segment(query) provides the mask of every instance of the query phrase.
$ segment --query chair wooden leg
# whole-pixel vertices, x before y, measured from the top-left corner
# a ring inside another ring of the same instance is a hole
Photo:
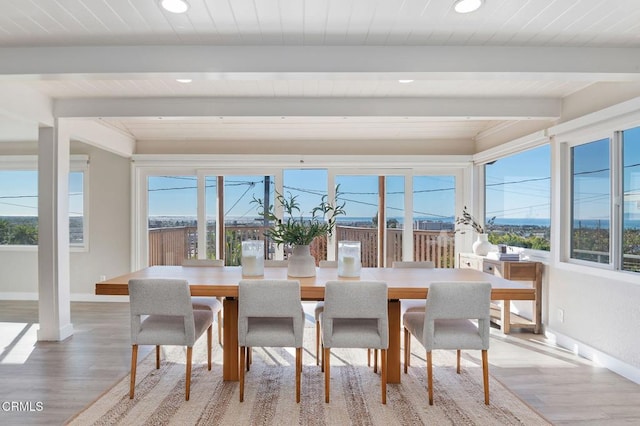
[[[374,365],[373,369],[374,373],[377,373],[378,369],[378,350],[376,349],[373,350],[374,361]]]
[[[387,349],[381,349],[381,364],[380,368],[381,372],[381,382],[382,400],[382,404],[386,404],[387,394]]]
[[[320,322],[316,320],[316,365],[320,365]]]
[[[130,399],[133,399],[134,397],[135,382],[136,374],[137,361],[138,345],[132,345],[131,366],[131,371],[130,394]]]
[[[371,349],[367,349],[367,366],[370,367],[371,365]]]
[[[461,351],[459,348],[457,351],[457,374],[460,374],[461,369],[460,365],[461,363]]]
[[[408,329],[404,328],[404,373],[407,374],[408,372],[409,361],[410,355],[409,340],[410,338]]]
[[[252,361],[251,356],[252,358],[252,349],[251,347],[247,347],[246,350],[246,371],[250,371],[250,365]]]
[[[407,367],[410,367],[411,363],[411,336],[410,332],[406,329],[405,340],[405,347],[406,349],[408,354],[407,359],[407,364],[406,362]]]
[[[245,355],[246,348],[242,346],[240,348],[240,354],[239,358],[240,362],[239,367],[239,401],[243,403],[244,397],[244,389],[245,363],[245,359],[246,353]]]
[[[222,311],[220,310],[217,315],[218,325],[218,341],[221,346],[222,346],[222,323],[223,325]]]
[[[187,351],[186,372],[186,377],[185,396],[185,400],[188,401],[190,396],[191,373],[192,369],[192,347],[187,347]]]
[[[323,351],[323,360],[325,380],[325,403],[330,403],[330,348],[325,347]]]
[[[302,348],[296,348],[296,403],[300,403],[301,383],[302,361]]]
[[[483,376],[484,388],[485,400],[485,404],[489,406],[489,383],[488,360],[488,351],[486,350],[482,350],[482,354]]]
[[[207,351],[208,369],[210,372],[212,364],[211,358],[212,354],[212,325],[210,325],[207,331]]]
[[[324,372],[324,346],[321,342],[321,350],[322,354],[321,359],[321,372]]]
[[[431,350],[426,352],[427,366],[427,377],[428,393],[429,405],[433,405],[433,389],[432,366],[432,354]]]
[[[156,345],[156,369],[159,369],[160,367],[160,345]]]

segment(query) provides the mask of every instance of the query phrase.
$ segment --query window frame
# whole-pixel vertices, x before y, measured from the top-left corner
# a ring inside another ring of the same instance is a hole
[[[131,263],[133,268],[140,269],[148,265],[148,245],[146,221],[148,212],[146,194],[147,177],[153,175],[189,175],[203,176],[198,180],[204,182],[204,176],[261,175],[273,175],[275,189],[281,192],[283,187],[283,171],[287,169],[320,168],[327,170],[329,201],[335,200],[335,175],[372,175],[376,176],[401,175],[405,176],[405,192],[412,181],[413,174],[424,175],[456,175],[456,209],[465,204],[464,199],[472,193],[467,190],[472,172],[472,155],[446,155],[400,156],[393,158],[386,156],[335,156],[317,155],[300,157],[295,155],[285,156],[268,156],[231,154],[219,155],[185,155],[168,157],[161,154],[139,154],[133,156],[132,167],[132,256]],[[456,242],[457,252],[470,249],[472,241],[459,246],[460,236],[456,234]],[[413,248],[413,238],[403,238],[404,245],[411,244],[411,251],[404,246],[405,253],[411,253]],[[412,201],[412,197],[405,197],[405,217],[411,210],[406,205]],[[204,218],[198,217],[198,226],[205,223]],[[329,240],[330,248],[337,243]],[[203,203],[205,198],[199,199],[198,203]],[[329,250],[328,259],[332,256]]]
[[[89,221],[90,223],[89,205],[90,159],[88,155],[70,155],[70,163],[69,172],[79,172],[83,173],[83,240],[82,244],[75,244],[69,243],[70,252],[88,252],[90,247],[89,240]],[[0,170],[7,171],[31,171],[38,173],[38,155],[0,155]],[[34,245],[0,245],[0,251],[38,251],[38,244]]]
[[[555,205],[554,212],[561,221],[556,230],[552,230],[552,246],[557,245],[553,258],[554,265],[565,270],[581,273],[587,273],[607,279],[618,280],[637,284],[638,272],[621,270],[622,260],[622,207],[621,202],[623,181],[622,142],[622,132],[640,126],[640,98],[601,110],[583,117],[554,126],[548,129],[552,142],[554,165],[552,175],[558,176],[558,181],[553,184],[552,190],[555,194],[552,201]],[[610,252],[610,263],[604,264],[575,259],[571,259],[569,242],[571,214],[571,158],[570,151],[571,147],[596,141],[607,138],[610,142],[610,207],[611,211]]]
[[[554,241],[553,237],[554,231],[554,212],[554,192],[553,188],[554,182],[554,159],[553,146],[546,132],[540,131],[499,146],[474,155],[474,173],[473,180],[475,183],[473,187],[474,191],[471,197],[474,215],[484,217],[486,209],[486,179],[484,166],[488,163],[522,153],[546,145],[550,145],[551,178],[549,202],[551,206],[550,211],[550,230],[551,234],[549,251],[525,248],[522,251],[523,256],[535,261],[548,262],[551,257],[554,250]],[[470,234],[467,238],[471,238]]]

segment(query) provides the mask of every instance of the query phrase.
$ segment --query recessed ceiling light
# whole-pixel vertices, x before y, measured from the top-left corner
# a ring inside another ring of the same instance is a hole
[[[400,83],[405,84],[406,84],[414,82],[414,80],[410,79],[401,79],[397,81]]]
[[[454,7],[455,11],[462,14],[472,12],[478,10],[482,6],[483,0],[456,0]]]
[[[184,83],[191,83],[192,81],[192,79],[176,79],[177,82]]]
[[[162,7],[166,10],[170,12],[179,14],[180,13],[185,13],[189,8],[189,4],[184,0],[161,0],[160,3]]]

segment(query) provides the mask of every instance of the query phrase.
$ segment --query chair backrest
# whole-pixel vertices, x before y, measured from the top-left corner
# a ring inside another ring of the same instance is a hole
[[[328,335],[332,335],[333,319],[378,319],[378,332],[383,342],[388,343],[388,287],[386,282],[376,281],[328,281],[325,286],[325,292],[323,318],[323,332]]]
[[[322,268],[337,268],[338,264],[338,261],[332,261],[324,260],[320,260],[319,263],[319,267]]]
[[[294,330],[304,327],[304,321],[301,301],[300,282],[296,280],[243,280],[239,281],[238,300],[238,334],[240,343],[248,331],[249,318],[292,318]],[[298,347],[302,345],[302,334],[300,339]]]
[[[286,260],[281,260],[265,259],[264,262],[264,267],[287,267],[288,265],[288,261]]]
[[[186,259],[182,261],[182,266],[193,266],[224,267],[224,260],[218,259]]]
[[[433,261],[395,261],[391,263],[393,268],[435,268],[435,265]]]
[[[432,282],[429,286],[425,312],[424,341],[433,340],[434,324],[435,320],[446,320],[463,319],[478,320],[478,329],[484,343],[488,349],[489,340],[491,284],[487,282]]]
[[[161,315],[183,317],[186,341],[195,343],[195,327],[189,287],[187,280],[171,279],[130,279],[128,285],[130,301],[132,342],[136,342],[136,337],[140,330],[141,316],[146,315]]]

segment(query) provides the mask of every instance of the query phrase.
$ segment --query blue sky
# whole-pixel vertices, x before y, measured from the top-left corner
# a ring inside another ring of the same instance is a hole
[[[196,177],[154,177],[149,180],[150,197],[149,202],[150,216],[196,216]],[[449,176],[416,177],[414,183],[417,194],[414,203],[416,215],[437,218],[454,216],[454,179]],[[378,176],[336,176],[336,184],[340,185],[341,198],[346,202],[347,216],[371,218],[376,215],[378,199]],[[257,218],[257,205],[251,203],[252,197],[263,198],[264,188],[264,176],[229,176],[225,178],[225,216],[247,219],[252,217]],[[320,201],[323,194],[327,193],[327,170],[285,170],[284,175],[284,193],[296,196],[302,212],[306,217]],[[387,188],[388,216],[402,216],[404,201],[404,178],[400,176],[392,176],[387,179]],[[215,205],[216,183],[215,177],[206,180],[207,192],[207,216],[213,218],[216,214]]]
[[[550,147],[546,145],[495,162],[486,166],[487,191],[486,216],[498,215],[505,218],[549,218],[550,167],[549,163]],[[577,147],[576,154],[581,159],[575,171],[578,175],[574,194],[577,201],[576,217],[583,219],[608,218],[608,173],[589,173],[594,170],[606,169],[608,156],[605,143],[594,143]],[[149,179],[151,215],[174,216],[196,216],[196,179],[193,175],[168,177],[154,177]],[[414,216],[434,219],[451,217],[460,213],[454,211],[454,179],[449,176],[414,177]],[[37,173],[32,171],[0,171],[0,215],[37,215]],[[373,217],[376,213],[378,180],[376,176],[336,176],[349,217]],[[625,215],[632,219],[640,219],[640,127],[624,131],[625,144],[624,161]],[[227,176],[225,186],[226,212],[228,216],[243,218],[257,217],[256,206],[250,203],[254,196],[263,198],[263,175],[250,176]],[[327,170],[286,170],[284,174],[285,193],[297,195],[305,216],[319,202],[320,194],[326,193]],[[403,216],[404,177],[391,175],[387,180],[387,216]],[[82,214],[82,182],[80,173],[73,173],[70,179],[70,211],[75,215]],[[207,178],[207,215],[214,218],[217,214],[215,208],[216,178]]]
[[[37,172],[33,171],[23,171],[19,170],[5,171],[0,170],[0,216],[37,216],[37,197],[38,191]],[[70,200],[69,210],[71,216],[80,216],[83,214],[82,179],[82,173],[77,172],[70,174],[69,186]]]

